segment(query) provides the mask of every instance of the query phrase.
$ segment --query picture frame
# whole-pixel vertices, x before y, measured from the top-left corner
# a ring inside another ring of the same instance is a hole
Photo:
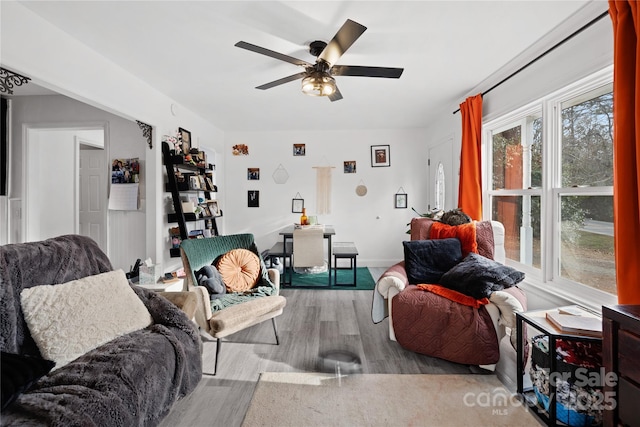
[[[208,206],[212,216],[216,217],[220,216],[220,210],[219,205],[217,200],[213,200],[208,202]]]
[[[294,198],[293,200],[292,198],[292,213],[301,213],[303,212],[304,204],[304,199],[298,199]]]
[[[179,128],[178,131],[180,135],[182,146],[182,151],[184,155],[186,155],[190,153],[191,147],[191,132],[183,128]]]
[[[192,190],[200,190],[201,188],[201,183],[200,179],[198,175],[190,175],[189,178],[189,188]]]
[[[257,190],[249,190],[247,194],[248,198],[247,200],[248,202],[248,207],[259,207],[259,191]]]
[[[259,180],[260,178],[260,168],[247,168],[247,179],[250,180]]]
[[[371,167],[390,167],[390,145],[371,145]]]
[[[293,144],[293,156],[305,156],[306,154],[306,145],[304,144]]]
[[[408,206],[408,197],[406,193],[399,193],[395,194],[395,208],[398,209],[406,209]]]
[[[356,161],[344,161],[344,168],[343,170],[345,174],[350,173],[356,173]]]

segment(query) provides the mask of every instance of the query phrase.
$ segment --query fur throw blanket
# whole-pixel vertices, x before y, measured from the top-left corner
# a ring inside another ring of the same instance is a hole
[[[177,400],[194,389],[202,376],[201,343],[197,329],[181,310],[160,295],[136,286],[131,286],[152,315],[154,323],[148,327],[119,337],[95,349],[41,378],[30,390],[19,395],[15,401],[2,412],[0,424],[4,426],[32,425],[53,426],[157,426]],[[62,283],[111,270],[111,264],[106,256],[91,239],[78,236],[64,236],[40,242],[0,246],[0,307],[2,311],[1,349],[6,352],[39,355],[39,351],[30,335],[22,314],[20,303],[20,289],[38,285]]]

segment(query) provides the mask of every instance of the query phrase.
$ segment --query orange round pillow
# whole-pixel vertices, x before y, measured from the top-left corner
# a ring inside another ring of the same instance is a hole
[[[257,283],[260,273],[260,262],[258,256],[249,250],[245,249],[233,249],[221,256],[217,264],[217,268],[221,275],[228,292],[242,292],[253,288]]]

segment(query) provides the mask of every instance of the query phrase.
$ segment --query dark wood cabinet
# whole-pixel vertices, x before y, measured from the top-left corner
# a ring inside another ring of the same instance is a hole
[[[640,427],[640,305],[613,305],[611,306],[603,306],[603,362],[606,373],[613,373],[612,380],[605,383],[605,396],[613,396],[615,403],[611,409],[604,411],[604,425],[608,427],[621,426]]]

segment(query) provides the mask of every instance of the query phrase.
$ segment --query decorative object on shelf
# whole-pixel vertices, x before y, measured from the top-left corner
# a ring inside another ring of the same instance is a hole
[[[362,197],[366,195],[368,190],[363,180],[360,180],[360,182],[358,186],[357,185],[355,191],[358,196]]]
[[[154,148],[153,147],[152,140],[152,126],[140,121],[136,120],[136,122],[143,133],[143,137],[146,139],[150,149]]]
[[[275,183],[278,184],[283,184],[287,182],[289,177],[289,175],[285,168],[280,163],[279,165],[274,172],[272,176]]]
[[[356,173],[356,161],[344,161],[344,173]]]
[[[191,132],[185,129],[179,127],[178,131],[179,133],[182,146],[182,152],[186,155],[190,154],[191,146]]]
[[[390,167],[390,145],[372,145],[371,148],[371,167]]]
[[[259,207],[259,191],[255,190],[249,190],[248,193],[248,207]]]
[[[306,154],[306,145],[304,144],[293,144],[293,156],[305,156]]]
[[[406,209],[408,206],[407,202],[408,198],[408,197],[405,191],[402,187],[400,187],[395,195],[395,208],[398,209]]]
[[[292,200],[292,213],[302,213],[304,208],[304,199],[302,199],[300,193],[296,193],[296,195]]]
[[[299,224],[302,225],[309,225],[309,219],[306,212],[306,208],[302,208],[302,211]]]
[[[247,179],[250,180],[259,180],[260,178],[260,168],[248,168],[247,171]]]
[[[249,155],[249,147],[245,144],[237,144],[232,147],[232,153],[234,156]]]
[[[2,67],[0,67],[0,92],[9,95],[13,94],[13,90],[14,86],[19,86],[26,85],[32,79],[13,72]]]
[[[180,136],[164,135],[163,134],[162,141],[168,144],[170,153],[172,155],[181,155],[182,153],[182,148],[180,140]]]

